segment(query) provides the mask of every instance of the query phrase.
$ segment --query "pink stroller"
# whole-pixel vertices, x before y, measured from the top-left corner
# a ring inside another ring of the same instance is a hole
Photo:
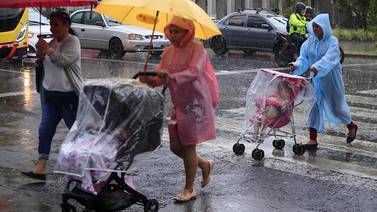
[[[293,138],[295,143],[293,147],[293,152],[298,155],[301,155],[306,151],[301,144],[296,143],[295,127],[297,127],[297,123],[294,122],[293,110],[300,107],[299,111],[309,111],[313,104],[314,100],[313,92],[310,84],[305,78],[265,69],[261,69],[257,74],[250,86],[247,93],[245,115],[245,127],[239,138],[233,147],[233,151],[238,155],[242,155],[245,150],[245,145],[240,143],[241,140],[258,143],[256,147],[252,152],[252,157],[256,160],[260,160],[264,158],[264,151],[258,148],[267,137],[274,136],[273,145],[276,149],[283,149],[285,145],[285,141],[281,138]],[[291,127],[291,133],[284,129],[289,123]]]

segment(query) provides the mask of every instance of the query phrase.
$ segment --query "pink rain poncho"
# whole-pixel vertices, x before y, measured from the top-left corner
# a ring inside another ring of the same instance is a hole
[[[167,84],[169,88],[172,97],[173,107],[171,118],[168,125],[170,139],[179,139],[182,145],[192,145],[197,144],[203,141],[211,140],[216,138],[215,131],[215,108],[219,100],[218,83],[209,59],[205,50],[201,45],[194,42],[195,27],[192,21],[177,17],[174,17],[170,24],[165,27],[165,33],[168,39],[170,36],[169,28],[173,25],[188,31],[179,44],[171,46],[164,50],[160,64],[157,66],[156,71],[166,71],[173,76],[176,80],[169,80]],[[152,83],[157,86],[165,83],[161,80],[156,79]]]

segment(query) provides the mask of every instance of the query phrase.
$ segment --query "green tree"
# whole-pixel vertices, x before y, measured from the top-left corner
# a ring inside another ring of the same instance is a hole
[[[370,26],[376,25],[377,21],[377,4],[376,0],[334,0],[336,8],[341,12],[352,16],[356,19],[354,23],[356,28],[362,28],[367,29],[369,25]]]
[[[294,10],[294,8],[297,2],[302,2],[306,4],[308,3],[308,0],[284,0],[283,3],[283,11],[281,11],[281,15],[283,15],[287,17],[289,17],[292,13]],[[277,5],[279,1],[282,1],[280,0],[272,0],[272,4],[273,4]]]

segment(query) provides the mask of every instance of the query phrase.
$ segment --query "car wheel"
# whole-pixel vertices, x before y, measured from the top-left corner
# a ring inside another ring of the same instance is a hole
[[[281,51],[278,51],[274,53],[274,57],[275,61],[278,65],[280,67],[287,67],[289,62],[286,56],[283,55]]]
[[[257,51],[249,49],[244,49],[243,51],[246,55],[251,56]]]
[[[122,42],[121,41],[119,38],[112,38],[109,43],[109,51],[108,49],[111,58],[118,59],[122,58],[123,57],[125,53]]]
[[[28,51],[27,56],[30,57],[36,57],[36,50],[33,46],[29,45],[28,46]]]
[[[221,36],[217,36],[213,38],[211,42],[211,47],[215,54],[220,55],[222,55],[226,53],[227,52],[225,39]]]

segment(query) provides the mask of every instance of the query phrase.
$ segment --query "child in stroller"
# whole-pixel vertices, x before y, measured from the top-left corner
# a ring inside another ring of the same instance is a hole
[[[309,82],[304,78],[270,70],[262,69],[257,74],[250,86],[246,97],[245,128],[233,148],[234,153],[242,155],[246,147],[239,141],[244,140],[251,142],[259,143],[252,153],[252,157],[257,160],[261,160],[264,156],[264,151],[258,148],[261,143],[269,136],[294,138],[295,144],[293,150],[296,154],[303,154],[304,149],[302,145],[296,143],[293,115],[294,108],[300,105],[304,107],[301,111],[309,109],[313,105],[314,96]],[[283,149],[285,144],[284,139],[274,139],[273,146],[278,149]],[[291,123],[292,133],[284,131],[280,128],[282,128],[289,124]]]
[[[62,173],[70,176],[63,198],[62,211],[76,211],[74,202],[78,203],[87,210],[106,211],[121,210],[139,202],[143,204],[146,211],[158,211],[159,206],[156,200],[149,200],[142,194],[136,191],[133,184],[127,175],[127,171],[133,164],[135,157],[141,158],[143,153],[155,150],[161,143],[161,132],[163,117],[163,96],[156,90],[149,88],[134,80],[95,80],[85,85],[80,95],[79,106],[76,121],[62,145],[54,173]]]
[[[257,95],[255,104],[257,108],[255,115],[249,120],[254,123],[254,135],[253,139],[256,140],[258,139],[259,129],[261,126],[265,127],[276,128],[280,128],[288,124],[290,120],[290,116],[293,110],[293,99],[295,95],[294,90],[290,88],[289,83],[284,80],[278,82],[277,89],[274,93],[266,98]]]

